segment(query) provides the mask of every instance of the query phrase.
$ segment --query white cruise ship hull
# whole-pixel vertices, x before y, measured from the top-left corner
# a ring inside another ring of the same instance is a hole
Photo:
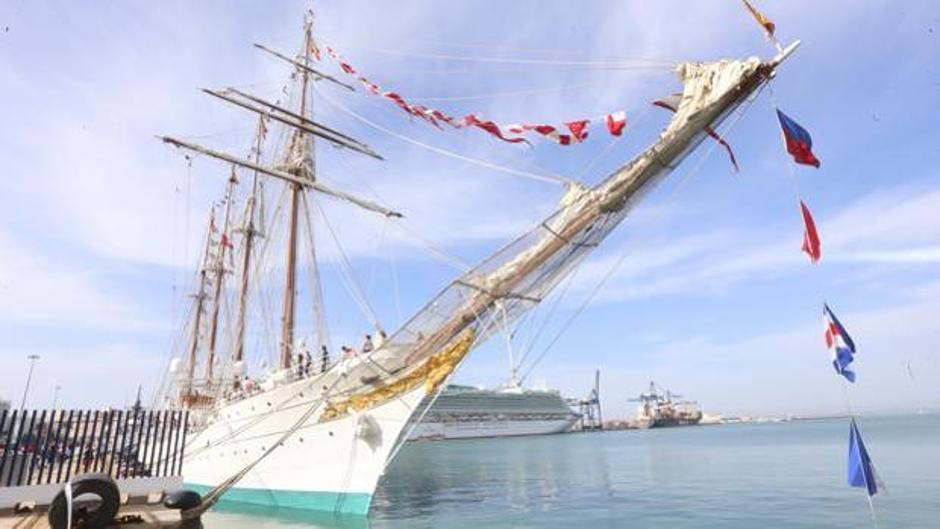
[[[424,401],[430,408],[419,423],[411,431],[408,440],[438,440],[520,436],[552,434],[564,432],[571,428],[580,416],[572,411],[557,391],[512,389],[490,390],[455,385],[445,388],[433,403]]]
[[[312,405],[319,407],[284,444],[265,458],[221,498],[224,501],[365,515],[368,511],[374,490],[413,411],[425,396],[425,390],[421,386],[360,414],[351,414],[321,423],[322,403],[317,403],[326,376],[299,381],[220,407],[211,416],[206,426],[188,438],[183,470],[186,485],[202,492],[224,481],[259,457],[288,430],[294,426]]]
[[[441,440],[504,437],[542,435],[561,433],[571,430],[578,417],[572,417],[568,419],[548,420],[517,420],[452,422],[444,423],[419,423],[412,431],[408,441],[425,440]]]

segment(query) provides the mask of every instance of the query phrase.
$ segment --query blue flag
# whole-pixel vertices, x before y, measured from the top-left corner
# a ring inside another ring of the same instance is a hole
[[[793,158],[796,163],[813,166],[817,168],[820,166],[820,162],[815,156],[812,151],[812,140],[810,134],[802,127],[785,114],[778,109],[777,114],[784,138],[787,151]]]
[[[842,324],[831,310],[828,305],[824,303],[824,339],[833,356],[832,364],[836,372],[841,375],[849,381],[854,383],[856,379],[855,373],[849,366],[854,360],[854,356],[856,352],[856,347],[854,342]]]
[[[854,419],[851,420],[848,457],[848,484],[852,487],[866,488],[869,496],[875,495],[879,489],[879,481]]]

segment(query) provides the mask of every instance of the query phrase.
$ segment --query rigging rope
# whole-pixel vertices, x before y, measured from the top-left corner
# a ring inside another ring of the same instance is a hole
[[[424,39],[413,39],[414,42],[446,47],[469,49],[485,49],[497,51],[549,54],[575,56],[579,56],[577,51],[569,49],[560,49],[520,46],[509,46],[492,44],[476,43],[459,43],[451,41],[439,41]],[[634,61],[670,64],[675,64],[679,61],[669,61],[662,59],[656,59],[645,57],[624,57],[610,56],[592,60],[615,61]]]
[[[324,315],[324,302],[322,285],[315,245],[315,239],[311,217],[312,212],[310,209],[306,193],[301,193],[302,204],[304,212],[304,217],[310,261],[309,271],[310,271],[313,295],[312,309],[315,323],[317,327],[317,350],[318,354],[324,346],[332,350],[332,343],[330,343],[326,319]]]
[[[417,101],[431,102],[464,101],[482,100],[519,95],[528,95],[570,90],[602,84],[606,84],[606,81],[589,82],[545,88],[528,89],[480,94],[460,96],[435,96],[411,97],[410,100]]]
[[[353,268],[331,223],[319,201],[314,196],[313,201],[323,220],[339,253],[341,259],[340,276],[344,281],[351,296],[365,316],[369,319],[371,324],[377,329],[381,328],[379,320],[376,313],[367,298],[361,286],[355,276]]]
[[[534,350],[538,339],[549,323],[563,300],[578,273],[581,268],[575,268],[569,276],[553,301],[548,312],[541,321],[536,330],[530,335],[522,357],[518,363],[521,368],[525,361]],[[624,137],[614,137],[604,149],[587,164],[584,167],[579,173],[579,179],[583,178],[592,168],[610,153],[612,149],[623,141]],[[637,119],[632,123],[635,128],[645,121],[652,114],[653,106],[649,106],[639,114]]]
[[[472,266],[437,246],[431,241],[406,225],[408,222],[407,218],[401,218],[391,219],[384,216],[382,226],[382,238],[385,239],[385,233],[389,226],[396,228],[415,239],[423,245],[416,245],[431,258],[435,258],[440,262],[452,267],[458,271],[463,272],[470,270]],[[387,203],[391,202],[382,197],[373,186],[369,184],[368,180],[362,176],[344,156],[348,151],[340,150],[341,155],[336,158],[345,166],[348,173],[357,177],[359,181],[373,196],[379,203]]]
[[[380,125],[357,113],[314,87],[315,91],[329,103],[335,107],[374,129],[416,146],[423,148],[441,155],[479,166],[513,175],[520,176],[540,181],[568,185],[575,183],[572,179],[556,175],[540,174],[509,168],[490,162],[466,156],[444,149],[430,145],[421,141],[399,133]]]
[[[287,430],[267,449],[257,458],[212,489],[204,496],[201,505],[181,512],[183,519],[196,518],[213,506],[220,498],[226,492],[276,449],[282,446],[287,439],[303,426],[306,421],[318,410],[321,403],[328,398],[337,385],[345,378],[338,375],[335,380],[321,395],[300,417],[291,427]],[[273,413],[259,414],[262,419],[274,414]]]
[[[528,377],[567,330],[594,299],[606,283],[627,258],[630,247],[625,245],[622,251],[613,264],[585,299],[576,309],[533,362],[520,379],[520,383]],[[700,170],[719,144],[715,142],[711,144],[705,153],[694,167],[679,179],[676,187],[667,198],[666,202],[668,203],[676,199],[679,193],[691,179]],[[730,132],[751,106],[766,85],[763,85],[756,94],[746,101],[733,118],[725,132]],[[656,217],[660,217],[665,214],[665,207],[656,213]]]
[[[604,60],[588,60],[584,61],[572,60],[528,59],[517,59],[505,57],[478,57],[463,55],[415,52],[390,49],[363,47],[351,47],[353,48],[375,53],[419,58],[440,59],[455,61],[525,65],[560,66],[581,66],[604,67],[631,68],[644,69],[657,68],[662,69],[675,67],[675,62],[652,59]],[[627,60],[632,60],[642,64],[641,66],[630,66]]]

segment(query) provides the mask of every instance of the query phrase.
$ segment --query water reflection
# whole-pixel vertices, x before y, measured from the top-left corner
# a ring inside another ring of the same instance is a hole
[[[776,527],[794,529],[825,527],[847,529],[869,524],[863,497],[844,484],[845,422],[827,421],[673,429],[642,432],[614,432],[522,438],[415,443],[405,446],[379,486],[369,519],[295,510],[226,505],[204,517],[208,529],[316,528],[321,529],[400,529],[470,527],[492,529],[505,527],[551,529],[625,527],[668,527],[676,529]],[[892,527],[929,527],[940,515],[935,496],[940,487],[940,463],[929,440],[940,437],[940,416],[908,418],[866,419],[865,429],[876,450],[881,470],[892,479],[892,495],[878,496],[879,520]]]
[[[566,435],[522,438],[489,439],[418,443],[406,446],[399,455],[381,484],[373,501],[372,521],[409,519],[441,515],[461,509],[509,510],[518,513],[550,510],[577,497],[595,496],[608,497],[611,492],[608,470],[608,451],[604,449],[606,435]]]

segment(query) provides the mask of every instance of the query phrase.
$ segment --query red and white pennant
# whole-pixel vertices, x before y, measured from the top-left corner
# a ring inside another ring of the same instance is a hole
[[[493,121],[483,119],[472,113],[460,119],[456,118],[436,109],[409,103],[398,93],[384,90],[359,73],[352,65],[347,62],[331,47],[326,47],[327,52],[346,74],[356,77],[370,93],[386,98],[410,115],[421,119],[440,129],[443,122],[454,128],[476,127],[503,141],[511,143],[530,143],[524,134],[534,132],[561,145],[569,145],[585,141],[588,137],[588,129],[593,119],[583,119],[565,122],[563,128],[545,124],[518,124],[502,125]],[[616,111],[595,119],[604,122],[609,133],[614,136],[621,136],[626,125],[626,112]]]

